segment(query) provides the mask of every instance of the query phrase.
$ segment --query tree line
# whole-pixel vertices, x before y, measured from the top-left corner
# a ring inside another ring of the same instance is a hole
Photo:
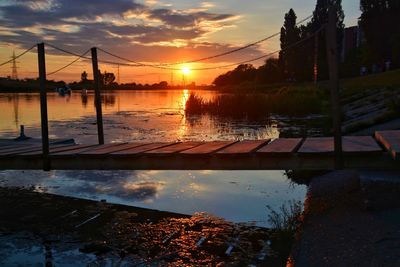
[[[318,65],[318,80],[328,80],[328,66],[326,54],[326,33],[324,29],[328,18],[328,9],[331,4],[336,9],[338,42],[338,52],[342,49],[344,34],[344,14],[340,0],[317,0],[312,19],[306,25],[297,25],[297,17],[295,11],[291,8],[284,16],[284,23],[281,29],[280,38],[281,51],[278,57],[267,59],[264,64],[257,68],[250,64],[243,64],[228,72],[219,76],[212,83],[217,86],[229,86],[247,82],[259,84],[267,84],[283,82],[306,81],[312,81],[314,77],[314,66]],[[390,62],[392,68],[400,66],[400,0],[360,0],[360,7],[362,14],[359,20],[360,30],[363,39],[360,46],[350,51],[340,66],[340,73],[342,77],[348,77],[358,75],[362,66],[370,66],[374,64],[384,64],[384,62]]]

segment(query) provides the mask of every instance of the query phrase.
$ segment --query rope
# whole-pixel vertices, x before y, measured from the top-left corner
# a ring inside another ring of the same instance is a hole
[[[78,55],[76,59],[64,66],[52,72],[48,73],[47,72],[47,76],[49,76],[59,72],[60,71],[61,71],[66,68],[70,66],[82,58],[85,57],[86,54],[89,53],[90,49],[89,48],[86,52],[81,55]]]

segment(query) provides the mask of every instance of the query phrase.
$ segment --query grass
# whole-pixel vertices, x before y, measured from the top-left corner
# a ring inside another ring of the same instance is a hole
[[[342,89],[341,94],[342,97],[348,97],[352,95],[365,93],[365,91],[372,90],[387,88],[392,88],[397,90],[400,89],[400,70],[395,70],[386,72],[359,77],[341,80],[340,85]]]
[[[285,266],[286,260],[289,256],[295,236],[296,232],[300,226],[302,217],[303,205],[301,201],[291,200],[281,206],[278,211],[274,210],[269,206],[267,206],[268,211],[269,209],[268,221],[271,225],[272,234],[271,237],[271,248],[276,251],[279,251],[282,257],[282,266]]]
[[[323,104],[324,93],[313,86],[304,87],[292,86],[287,86],[276,88],[267,93],[257,94],[240,92],[224,94],[219,95],[211,100],[205,100],[200,96],[192,93],[187,100],[185,109],[186,115],[192,115],[207,114],[217,116],[246,117],[256,117],[265,116],[271,114],[279,114],[291,116],[304,116],[304,115],[321,113]]]

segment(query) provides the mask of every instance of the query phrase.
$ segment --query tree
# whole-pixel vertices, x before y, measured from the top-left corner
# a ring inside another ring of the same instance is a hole
[[[240,84],[241,83],[250,81],[254,81],[256,76],[256,70],[253,65],[249,64],[242,64],[238,66],[233,70],[219,76],[215,79],[213,83],[217,86],[236,85]]]
[[[115,76],[114,73],[110,73],[105,71],[103,75],[102,74],[102,79],[103,85],[107,86],[112,84],[115,80]]]
[[[83,71],[81,75],[81,82],[83,83],[87,82],[88,78],[87,80],[88,76],[88,73],[87,75],[86,71]]]
[[[360,25],[365,36],[368,52],[369,50],[369,59],[370,63],[379,63],[387,60],[391,60],[396,64],[400,64],[400,0],[360,0],[360,8],[362,12],[360,19]]]
[[[315,9],[313,13],[313,17],[310,23],[303,30],[302,37],[305,38],[314,34],[318,31],[321,30],[318,35],[318,41],[319,47],[318,51],[318,55],[319,78],[324,79],[328,79],[328,68],[326,44],[326,31],[322,30],[328,22],[328,11],[330,7],[334,7],[336,11],[337,31],[337,41],[338,51],[341,51],[343,37],[344,31],[344,18],[345,16],[341,4],[342,0],[317,0]],[[309,71],[308,79],[312,79],[313,67],[313,58],[315,46],[314,37],[304,44],[307,49],[306,54],[308,57],[305,61],[308,65],[306,66]]]
[[[260,66],[257,70],[257,75],[256,82],[259,84],[269,84],[281,82],[283,79],[283,73],[281,67],[280,60],[277,58],[270,58],[268,59],[267,59],[264,65]]]
[[[300,35],[300,31],[296,24],[297,17],[293,9],[290,9],[288,13],[285,14],[284,24],[281,30],[280,40],[281,44],[280,45],[282,49],[279,56],[280,62],[286,78],[295,79],[298,68],[299,62],[297,55],[299,49],[296,47],[290,47],[295,43],[299,41]]]

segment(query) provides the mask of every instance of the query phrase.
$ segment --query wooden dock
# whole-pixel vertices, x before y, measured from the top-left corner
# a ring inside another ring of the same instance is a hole
[[[50,144],[49,156],[51,169],[77,170],[200,170],[332,170],[335,166],[333,137],[312,137],[308,138],[282,138],[273,140],[196,142],[150,143],[120,143],[99,145],[91,144]],[[372,136],[343,136],[343,156],[345,168],[360,169],[400,169],[399,159],[400,147],[400,131],[381,131]],[[38,144],[0,144],[0,169],[43,169],[42,146]]]

